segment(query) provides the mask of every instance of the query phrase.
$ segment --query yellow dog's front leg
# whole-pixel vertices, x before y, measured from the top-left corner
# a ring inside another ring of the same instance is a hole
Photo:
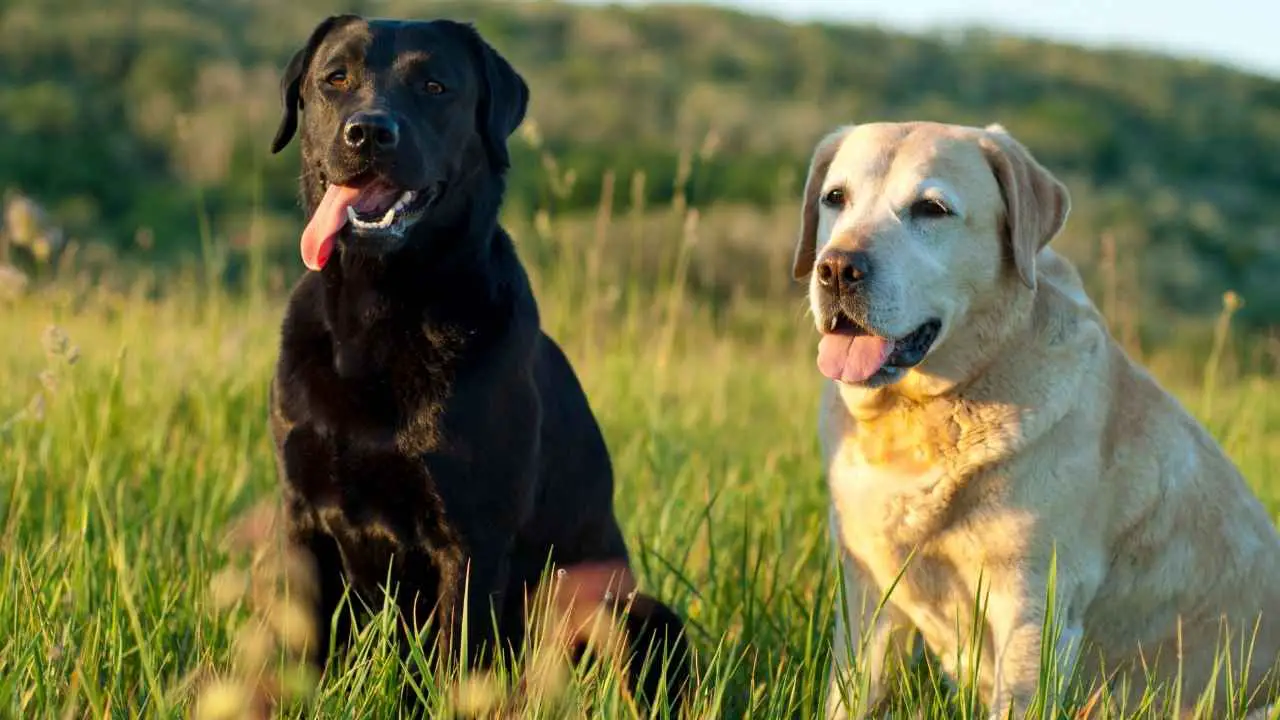
[[[988,619],[996,641],[995,683],[990,710],[992,719],[1025,718],[1036,703],[1039,693],[1044,717],[1056,719],[1061,708],[1064,690],[1070,682],[1080,654],[1083,632],[1082,623],[1072,619],[1066,608],[1059,606],[1055,608],[1053,628],[1049,627],[1043,601],[1028,602],[1026,598],[1002,604],[993,598],[988,610]],[[1052,656],[1045,658],[1043,651],[1046,640],[1054,644]],[[1043,667],[1045,661],[1052,663],[1052,667]]]
[[[891,682],[890,673],[906,666],[910,661],[917,632],[905,615],[888,603],[882,605],[880,592],[845,551],[840,549],[843,600],[837,596],[835,629],[832,640],[833,655],[824,717],[828,720],[844,720],[867,717],[886,702]]]

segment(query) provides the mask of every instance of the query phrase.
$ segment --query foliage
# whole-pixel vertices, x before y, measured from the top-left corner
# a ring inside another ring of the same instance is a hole
[[[237,294],[196,271],[122,278],[71,274],[1,307],[0,427],[0,717],[246,717],[244,687],[261,665],[293,704],[284,717],[393,717],[403,671],[387,643],[396,618],[385,614],[360,641],[353,657],[320,682],[275,655],[270,634],[288,637],[288,603],[276,604],[266,630],[244,613],[248,605],[272,607],[272,595],[244,601],[243,557],[223,541],[232,522],[274,492],[276,471],[266,425],[266,402],[284,298],[256,268],[246,274],[262,281]],[[606,434],[617,477],[616,504],[644,586],[670,602],[688,619],[703,673],[692,717],[816,718],[825,689],[834,588],[816,432],[819,379],[812,362],[815,337],[795,288],[785,284],[722,296],[704,258],[733,252],[742,214],[663,207],[637,217],[615,216],[604,205],[588,224],[546,214],[516,217],[546,327],[573,360]],[[1188,369],[1184,351],[1160,353],[1147,360],[1224,443],[1268,508],[1280,512],[1280,397],[1276,382],[1243,373],[1224,318],[1211,352]],[[903,676],[907,704],[929,718],[983,717],[965,693],[943,696],[938,677]],[[608,709],[603,717],[634,717],[607,674],[570,682],[568,691]],[[494,686],[474,678],[457,688],[449,675],[425,675],[440,702],[482,704]],[[785,277],[788,247],[757,259],[769,277]],[[758,217],[744,221],[750,232],[766,227]]]
[[[703,668],[696,717],[815,717],[825,688],[833,588],[815,424],[818,385],[801,291],[788,277],[798,186],[812,142],[833,126],[853,119],[921,117],[1006,125],[1070,183],[1076,206],[1059,246],[1077,260],[1117,336],[1208,423],[1269,508],[1280,513],[1280,409],[1274,373],[1280,354],[1278,341],[1232,335],[1228,315],[1265,328],[1280,307],[1278,212],[1267,200],[1280,181],[1268,150],[1280,142],[1280,84],[1217,67],[1121,52],[1097,52],[977,33],[915,38],[862,27],[796,26],[706,8],[587,9],[551,3],[389,2],[348,4],[379,15],[467,15],[526,73],[535,92],[531,120],[514,143],[516,170],[506,217],[534,280],[545,325],[571,356],[606,433],[617,475],[617,504],[642,582],[688,617]],[[0,717],[204,716],[244,701],[231,681],[247,662],[272,664],[258,634],[235,622],[236,553],[219,541],[231,521],[272,493],[276,473],[266,430],[266,396],[285,290],[297,273],[296,146],[277,159],[265,152],[278,112],[277,70],[329,6],[259,0],[4,0],[0,5],[0,179],[45,203],[79,241],[29,288],[0,273],[0,461]],[[315,687],[310,676],[280,678],[302,701],[288,716],[390,716],[401,676],[382,623],[361,640],[357,656]],[[964,698],[939,699],[935,678],[905,678],[907,702],[927,717],[978,717]],[[630,716],[609,681],[587,676],[577,689],[621,718]],[[1188,317],[1215,313],[1225,289],[1237,289],[1216,325]]]
[[[636,191],[650,205],[681,196],[697,207],[730,203],[792,212],[809,149],[830,128],[849,121],[923,118],[979,124],[1001,121],[1069,182],[1076,200],[1065,243],[1080,257],[1096,258],[1096,237],[1112,232],[1124,276],[1145,290],[1136,299],[1144,314],[1213,314],[1220,293],[1233,288],[1246,300],[1239,319],[1254,328],[1274,324],[1280,304],[1280,211],[1272,200],[1280,191],[1280,82],[1203,63],[1116,50],[1096,51],[969,30],[934,36],[909,36],[863,26],[796,25],[705,7],[588,8],[552,2],[349,2],[347,8],[383,16],[448,16],[472,20],[526,75],[534,91],[530,120],[516,147],[510,208],[585,210],[599,202],[605,169],[614,172],[614,205],[626,204]],[[260,243],[284,258],[297,230],[295,146],[276,158],[266,152],[278,113],[278,71],[331,4],[256,0],[8,0],[0,5],[0,186],[17,186],[51,207],[76,237],[165,262],[219,245],[235,256]],[[572,181],[552,183],[543,155],[549,152]],[[786,243],[790,234],[758,237],[758,243]]]

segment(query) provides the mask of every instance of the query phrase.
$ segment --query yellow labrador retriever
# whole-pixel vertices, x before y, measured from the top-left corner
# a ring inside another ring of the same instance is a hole
[[[994,715],[1021,717],[1037,697],[1054,704],[1066,700],[1059,686],[1040,688],[1042,677],[1083,680],[1132,712],[1143,694],[1182,678],[1181,698],[1160,697],[1162,712],[1190,713],[1202,690],[1216,689],[1211,712],[1262,705],[1277,689],[1270,675],[1280,650],[1280,535],[1230,460],[1201,426],[1112,340],[1072,266],[1045,246],[1062,228],[1071,206],[1066,188],[999,125],[982,129],[925,122],[844,127],[819,142],[808,173],[794,275],[809,282],[811,310],[821,335],[816,362],[826,381],[820,416],[822,451],[831,494],[830,523],[843,560],[843,608],[838,608],[828,718],[861,717],[884,706],[893,668],[909,659],[921,638],[950,675],[973,682]]]

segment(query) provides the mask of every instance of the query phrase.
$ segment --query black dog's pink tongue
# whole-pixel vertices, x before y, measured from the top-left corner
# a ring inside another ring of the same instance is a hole
[[[820,370],[826,377],[848,383],[863,383],[882,368],[894,350],[894,341],[871,334],[856,335],[837,333],[827,333],[822,336],[819,345],[817,363]]]
[[[359,214],[380,216],[392,207],[399,198],[400,192],[396,187],[380,183],[373,183],[363,188],[359,196],[353,203],[354,208]]]
[[[334,239],[348,221],[347,208],[360,199],[361,189],[333,184],[328,187],[324,196],[301,236],[301,255],[306,267],[313,271],[320,271],[327,262],[333,249]]]

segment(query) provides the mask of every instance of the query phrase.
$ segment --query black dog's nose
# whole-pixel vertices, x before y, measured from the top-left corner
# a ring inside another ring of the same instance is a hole
[[[345,124],[343,131],[343,138],[348,147],[357,151],[387,151],[396,148],[399,138],[399,126],[389,114],[379,111],[361,111],[352,115]]]
[[[871,273],[871,265],[868,253],[861,251],[827,251],[818,263],[816,270],[818,282],[821,286],[842,292],[850,291]]]

